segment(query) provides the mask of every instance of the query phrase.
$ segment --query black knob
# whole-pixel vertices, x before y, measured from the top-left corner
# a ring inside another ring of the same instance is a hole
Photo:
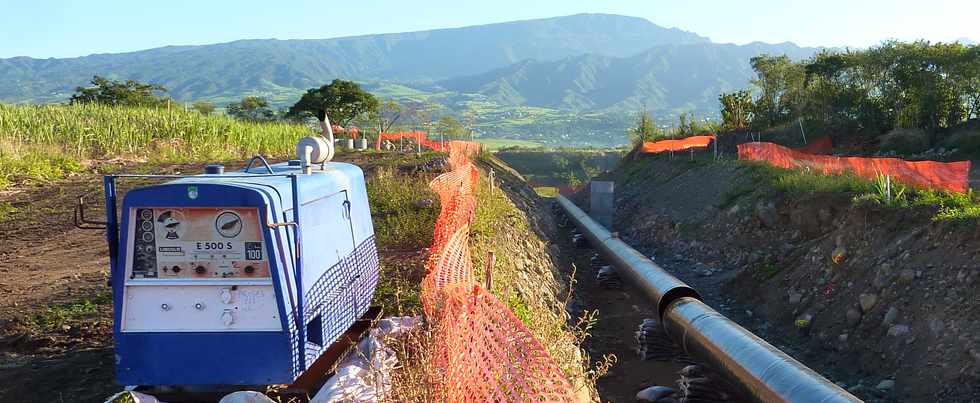
[[[178,266],[173,266],[171,269],[173,273],[179,273],[181,270],[182,269]]]
[[[248,274],[252,274],[255,272],[255,268],[252,266],[246,266],[244,269],[245,273]]]
[[[206,272],[206,268],[203,266],[198,266],[195,268],[195,272],[198,274],[203,274]]]

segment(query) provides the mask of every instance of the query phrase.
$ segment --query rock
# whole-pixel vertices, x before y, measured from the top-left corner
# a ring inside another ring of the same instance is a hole
[[[907,325],[893,325],[888,328],[887,335],[891,337],[898,337],[903,336],[910,333],[910,327]]]
[[[642,390],[636,394],[636,401],[642,403],[660,403],[669,401],[673,401],[672,396],[676,395],[676,391],[670,388],[661,386],[652,386]]]
[[[866,314],[870,312],[870,310],[874,308],[878,300],[878,296],[873,293],[865,293],[859,295],[859,301],[862,312]]]
[[[788,292],[789,302],[790,304],[794,305],[799,304],[802,298],[802,293],[792,290]]]
[[[890,307],[886,313],[883,320],[883,325],[888,326],[892,324],[897,320],[898,314],[898,309],[894,307]]]
[[[771,228],[775,227],[778,218],[776,210],[772,203],[764,203],[760,200],[756,207],[756,215],[759,220],[763,226],[767,228]]]
[[[903,282],[904,283],[909,283],[913,281],[916,277],[916,272],[910,269],[904,269],[900,271],[899,276],[899,280]]]
[[[859,323],[861,319],[862,315],[860,311],[852,307],[847,310],[846,315],[846,320],[848,325],[853,327]]]
[[[736,204],[735,204],[728,210],[727,214],[731,216],[733,216],[737,214],[740,210],[740,205]]]
[[[890,391],[894,388],[895,384],[895,380],[885,379],[887,380],[882,380],[876,387],[876,389],[883,391]]]

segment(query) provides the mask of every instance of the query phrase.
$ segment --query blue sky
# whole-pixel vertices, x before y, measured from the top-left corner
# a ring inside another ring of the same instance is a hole
[[[660,25],[692,31],[718,42],[742,44],[753,41],[777,42],[792,41],[802,45],[867,47],[886,39],[949,41],[964,37],[980,40],[980,1],[974,0],[714,0],[700,1],[656,0],[497,0],[490,1],[438,0],[383,1],[377,0],[336,1],[179,0],[151,1],[128,0],[0,0],[0,56],[67,57],[138,50],[168,45],[205,44],[251,38],[325,38],[364,34],[424,30],[592,12],[621,14],[642,17]]]

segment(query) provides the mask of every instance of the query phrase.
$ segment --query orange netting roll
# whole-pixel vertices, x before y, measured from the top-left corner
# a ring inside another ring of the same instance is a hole
[[[772,165],[785,168],[809,168],[825,174],[836,174],[850,172],[857,176],[872,179],[880,175],[889,175],[897,181],[923,188],[946,190],[956,192],[967,192],[969,188],[969,174],[971,162],[967,161],[946,163],[933,161],[907,161],[896,158],[842,157],[806,154],[773,143],[757,142],[738,145],[739,160],[750,160],[765,161]]]
[[[641,152],[646,153],[658,153],[672,151],[680,151],[695,148],[706,148],[717,138],[714,134],[704,135],[693,136],[681,139],[673,140],[664,140],[653,142],[644,142],[641,148]]]
[[[527,327],[500,300],[477,284],[469,249],[469,226],[475,214],[476,204],[475,192],[479,174],[470,157],[481,151],[478,143],[453,141],[448,144],[450,171],[435,178],[429,185],[440,197],[441,210],[436,222],[434,239],[426,265],[427,273],[422,282],[421,298],[426,315],[436,327],[435,352],[429,364],[438,375],[435,400],[453,402],[479,402],[574,401],[573,390],[560,369]]]

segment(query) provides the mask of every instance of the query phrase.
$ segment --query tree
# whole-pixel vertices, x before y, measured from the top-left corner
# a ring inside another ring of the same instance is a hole
[[[276,115],[273,109],[269,107],[268,101],[263,98],[254,96],[248,96],[237,102],[226,105],[227,114],[238,119],[258,122],[271,121],[276,119]]]
[[[754,120],[766,127],[770,127],[790,121],[799,111],[795,110],[803,98],[803,86],[805,78],[804,68],[799,64],[794,63],[785,55],[778,56],[760,55],[750,59],[750,64],[758,76],[750,82],[762,91],[759,98],[755,101]]]
[[[212,102],[208,101],[197,101],[192,104],[191,109],[192,109],[206,116],[211,114],[216,110],[215,106]]]
[[[96,103],[108,105],[131,106],[158,106],[166,104],[170,99],[154,94],[158,92],[165,92],[166,88],[159,85],[141,83],[133,80],[121,81],[113,81],[97,75],[91,81],[92,87],[77,87],[69,102],[73,104],[90,103]]]
[[[452,116],[448,115],[445,115],[440,118],[436,124],[437,131],[443,134],[447,138],[462,138],[466,133],[466,128],[459,120]]]
[[[728,93],[724,93],[719,96],[719,101],[721,104],[721,114],[723,127],[730,130],[746,130],[749,126],[751,122],[751,111],[753,108],[753,103],[751,93],[745,90]]]
[[[376,111],[379,106],[378,100],[371,94],[365,91],[356,83],[335,78],[330,84],[317,88],[311,88],[287,111],[286,116],[290,118],[302,120],[314,116],[321,120],[323,115],[329,116],[332,123],[345,126],[355,119],[364,114]]]
[[[648,141],[652,141],[661,135],[661,134],[656,127],[652,117],[650,116],[649,112],[640,112],[636,128],[629,129],[627,133],[634,145],[638,145]]]
[[[405,111],[404,107],[393,100],[388,99],[380,102],[375,110],[370,113],[372,121],[376,123],[379,132],[386,132],[399,121]]]

